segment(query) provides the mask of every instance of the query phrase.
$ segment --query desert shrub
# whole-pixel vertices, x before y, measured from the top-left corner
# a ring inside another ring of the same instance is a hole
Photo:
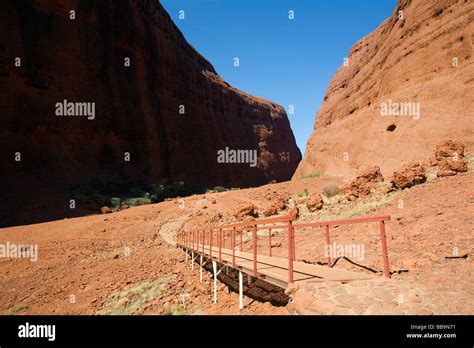
[[[328,198],[333,197],[339,194],[339,189],[338,185],[334,184],[328,184],[323,187],[323,192]]]
[[[116,197],[112,197],[114,198],[111,198],[111,205],[114,209],[118,209],[119,208],[121,203],[120,198]]]
[[[137,197],[135,198],[131,198],[127,201],[130,207],[131,206],[139,206],[152,203],[150,198],[142,197]]]
[[[184,308],[180,305],[174,304],[170,309],[171,314],[174,315],[184,315],[186,313]]]
[[[22,311],[30,309],[29,308],[29,306],[25,305],[17,305],[13,310],[14,312],[18,312]]]
[[[217,192],[224,192],[228,190],[224,187],[220,186],[216,186],[215,188],[214,186],[214,191]]]

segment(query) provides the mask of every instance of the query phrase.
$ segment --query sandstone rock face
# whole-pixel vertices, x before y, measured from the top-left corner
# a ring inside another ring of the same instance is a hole
[[[470,149],[474,146],[474,124],[471,119],[474,112],[474,100],[471,93],[474,88],[474,60],[473,56],[474,34],[474,5],[473,1],[439,0],[430,1],[418,0],[400,0],[390,17],[373,32],[362,39],[353,46],[348,55],[348,66],[341,65],[328,88],[322,105],[317,114],[313,133],[307,144],[305,155],[293,178],[316,172],[339,176],[352,176],[362,167],[378,164],[385,176],[389,176],[403,164],[428,158],[436,144],[445,139],[459,139]],[[398,105],[398,117],[396,103],[407,103],[403,109]],[[399,19],[400,10],[403,18]]]
[[[8,178],[2,193],[10,204],[10,210],[1,213],[2,223],[17,215],[16,211],[28,204],[30,196],[49,197],[42,202],[35,201],[35,212],[40,211],[37,206],[48,206],[57,218],[63,217],[69,196],[63,192],[70,186],[105,185],[112,187],[140,182],[156,183],[163,179],[210,187],[217,185],[244,187],[265,184],[272,180],[282,181],[290,178],[301,158],[284,109],[272,102],[249,95],[230,86],[220,78],[211,64],[190,46],[159,2],[150,0],[99,1],[59,0],[37,1],[11,1],[1,1],[0,9],[2,13],[0,51],[0,85],[2,90],[1,117],[1,140],[2,175]],[[227,148],[231,150],[257,150],[258,165],[217,163],[217,152]],[[57,116],[56,104],[64,101],[76,103],[94,103],[95,117]],[[21,154],[21,162],[14,162],[16,152]],[[75,10],[75,19],[70,19],[70,10]]]
[[[426,181],[425,169],[420,163],[414,162],[409,164],[404,165],[399,171],[394,172],[391,182],[394,187],[402,189],[408,188],[412,186],[420,184]]]

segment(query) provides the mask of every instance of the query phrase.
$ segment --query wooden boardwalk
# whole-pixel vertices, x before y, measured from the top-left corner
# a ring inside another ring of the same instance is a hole
[[[345,281],[369,279],[374,278],[374,276],[340,269],[331,268],[327,266],[323,266],[294,261],[293,264],[294,283],[300,283],[306,281]],[[288,287],[288,259],[257,254],[257,277],[282,288]],[[212,246],[212,259],[226,266],[240,270],[245,273],[252,275],[254,274],[254,267],[253,254],[246,252],[235,250],[235,268],[233,265],[233,260],[232,249],[221,248],[221,261],[219,258],[219,247]],[[195,256],[202,254],[205,258],[210,258],[209,251],[210,253],[209,245],[204,245],[204,253],[202,253],[202,244],[198,244],[197,250],[200,252],[194,251]]]

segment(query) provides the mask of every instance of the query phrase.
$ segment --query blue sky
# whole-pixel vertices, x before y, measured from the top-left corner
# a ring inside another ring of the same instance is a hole
[[[183,33],[188,42],[209,60],[221,77],[230,84],[253,95],[259,96],[282,105],[288,111],[289,105],[294,105],[294,114],[289,114],[289,119],[299,147],[303,154],[308,139],[312,131],[316,113],[319,108],[332,77],[347,55],[351,47],[360,39],[377,28],[379,24],[393,12],[397,1],[393,0],[160,0],[163,5]],[[240,58],[240,67],[234,67],[234,57]],[[294,20],[288,20],[288,14],[290,10],[294,10]],[[180,9],[184,11],[185,19],[179,20]]]

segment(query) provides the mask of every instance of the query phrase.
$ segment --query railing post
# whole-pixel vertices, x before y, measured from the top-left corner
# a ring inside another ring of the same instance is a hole
[[[240,235],[240,250],[242,253],[243,247],[243,227],[240,232],[241,232]]]
[[[293,226],[292,227],[292,236],[293,242],[292,240],[293,247],[292,245],[293,253],[293,260],[296,260],[296,249],[295,245],[296,243],[295,230]]]
[[[234,227],[233,226],[231,238],[232,256],[232,260],[233,266],[235,269],[235,236],[236,228]]]
[[[197,244],[197,251],[199,254],[200,250],[200,246],[199,244],[201,244],[201,231],[199,230],[198,229],[197,234],[198,238],[197,239],[198,243]]]
[[[332,252],[330,244],[329,225],[325,225],[325,232],[326,246],[326,250],[324,250],[328,253],[327,258],[328,266],[331,267],[332,267],[332,261],[331,254]]]
[[[257,277],[257,225],[254,225],[253,228],[253,276],[256,277]]]
[[[211,259],[212,257],[212,252],[213,236],[213,232],[212,227],[209,231],[210,241],[209,248],[210,252],[209,252],[210,254]]]
[[[204,255],[204,246],[206,241],[205,234],[206,234],[205,230],[202,230],[202,255]]]
[[[271,228],[269,228],[269,256],[272,257],[272,235]]]
[[[293,229],[291,220],[289,221],[288,222],[288,281],[289,283],[293,283],[294,279],[293,278],[293,258],[294,254],[293,249]]]
[[[389,271],[389,263],[387,245],[385,227],[385,223],[382,219],[382,221],[380,221],[380,231],[381,235],[382,251],[383,255],[384,271],[384,276],[388,277],[390,276]]]
[[[221,253],[222,245],[222,229],[219,229],[219,262],[222,262],[222,257]]]

